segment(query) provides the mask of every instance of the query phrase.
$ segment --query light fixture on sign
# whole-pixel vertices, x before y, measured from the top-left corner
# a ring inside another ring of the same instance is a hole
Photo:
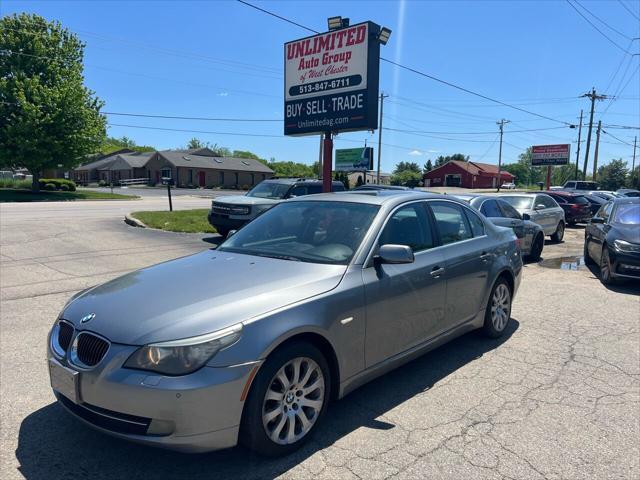
[[[329,17],[328,20],[328,28],[329,30],[333,30],[338,29],[342,27],[342,17],[340,16],[337,16],[333,17]]]
[[[382,27],[378,36],[378,40],[382,45],[386,45],[389,39],[391,34],[391,30],[389,28],[383,27]]]

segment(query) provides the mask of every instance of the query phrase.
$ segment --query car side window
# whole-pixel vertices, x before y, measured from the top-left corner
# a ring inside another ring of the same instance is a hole
[[[545,208],[553,208],[557,207],[557,204],[553,198],[549,196],[545,195],[539,195],[536,199],[536,205],[541,204],[545,206]]]
[[[451,202],[428,202],[433,212],[442,243],[444,245],[469,239],[473,237],[472,231],[466,216],[463,211],[463,207]]]
[[[565,188],[574,188],[576,187],[576,183],[574,182],[567,182],[567,185],[566,183]]]
[[[435,246],[429,220],[425,209],[423,203],[412,203],[397,210],[390,216],[379,238],[378,246],[388,244],[407,245],[415,252],[426,250]]]
[[[475,213],[469,209],[464,209],[468,220],[471,226],[472,232],[474,237],[478,237],[485,234],[485,229],[484,224],[480,217]]]
[[[312,185],[308,186],[307,194],[315,194],[322,193],[322,185]]]
[[[522,219],[521,215],[509,204],[503,200],[499,200],[498,203],[505,217],[509,218],[518,219]]]
[[[307,195],[307,187],[302,185],[298,185],[291,189],[290,193],[289,191],[289,195],[290,197],[297,196],[302,196]]]
[[[597,213],[596,216],[605,220],[606,221],[608,220],[611,214],[613,207],[613,202],[609,202],[603,206]]]
[[[487,200],[481,204],[480,212],[487,217],[502,217],[503,215],[495,200]]]

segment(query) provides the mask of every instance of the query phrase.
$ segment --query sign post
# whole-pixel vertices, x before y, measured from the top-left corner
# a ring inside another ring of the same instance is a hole
[[[324,134],[323,147],[323,191],[331,191],[331,179],[333,146],[332,135],[341,132],[377,129],[378,123],[378,101],[380,48],[381,42],[386,41],[390,32],[387,28],[385,39],[381,41],[381,26],[369,21],[349,26],[347,19],[343,19],[340,27],[327,32],[289,42],[284,44],[285,72],[284,134],[294,136]]]
[[[550,190],[551,180],[552,166],[557,165],[566,165],[569,163],[570,151],[570,144],[556,144],[554,145],[546,145],[532,146],[532,166],[547,166],[546,185],[546,190]]]

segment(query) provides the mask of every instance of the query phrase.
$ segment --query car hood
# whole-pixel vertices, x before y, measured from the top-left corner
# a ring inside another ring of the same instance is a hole
[[[276,199],[272,199],[256,197],[252,197],[244,195],[226,195],[214,199],[213,203],[227,204],[238,205],[254,205],[258,204],[262,205],[267,204],[273,204],[278,203],[282,200]]]
[[[640,244],[640,228],[636,225],[614,224],[609,232],[607,236],[611,238],[611,240],[616,239],[624,240],[625,241],[636,244]]]
[[[307,263],[209,250],[201,253],[167,262],[133,272],[91,289],[72,300],[64,309],[62,317],[73,323],[78,329],[94,331],[117,343],[136,345],[186,338],[213,332],[282,307],[328,291],[336,287],[344,274],[346,266]],[[91,313],[95,314],[94,318],[83,324],[80,320]]]

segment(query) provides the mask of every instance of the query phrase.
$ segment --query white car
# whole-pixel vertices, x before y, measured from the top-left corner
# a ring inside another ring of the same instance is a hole
[[[511,190],[516,188],[516,187],[515,183],[508,182],[510,183],[505,183],[501,185],[501,188],[505,189],[509,189]]]

